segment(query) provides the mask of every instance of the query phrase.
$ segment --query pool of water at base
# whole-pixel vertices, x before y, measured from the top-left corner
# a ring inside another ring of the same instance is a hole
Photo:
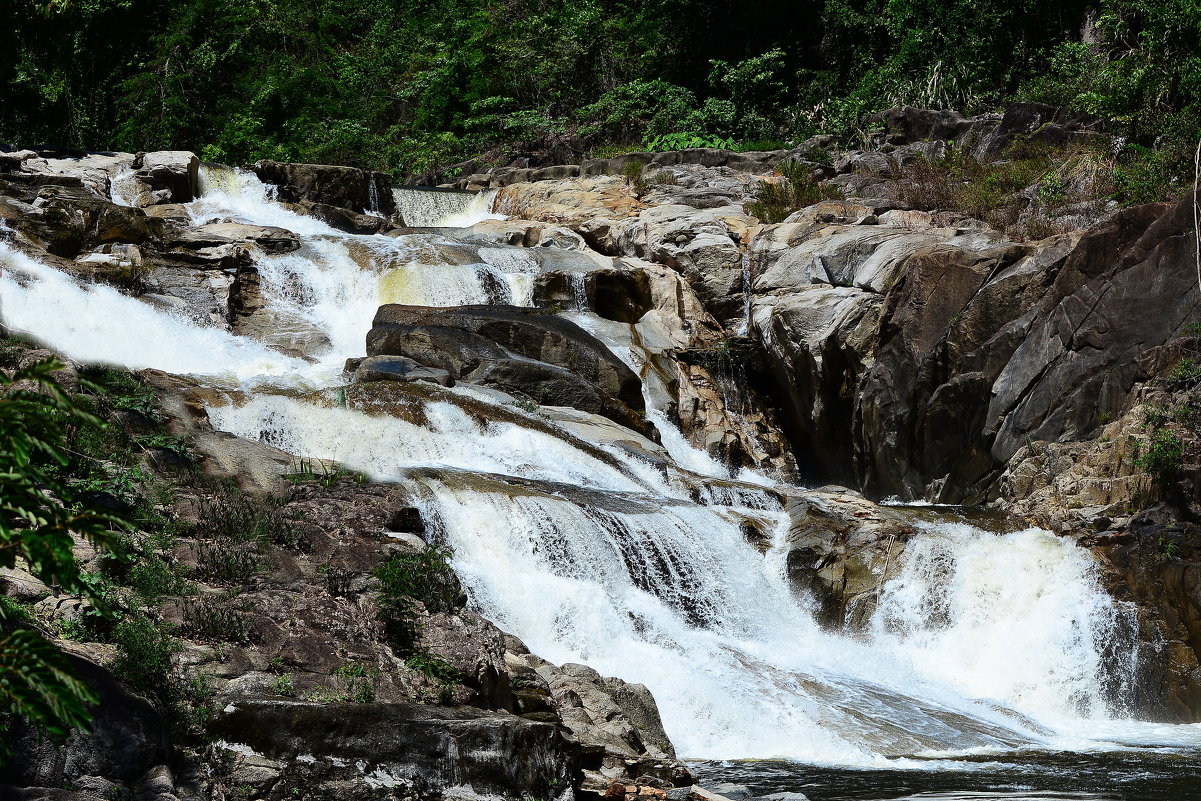
[[[1201,750],[1132,749],[1115,752],[1018,752],[930,761],[930,769],[848,768],[818,766],[776,760],[714,761],[689,761],[698,784],[736,800],[788,792],[804,794],[810,801],[1048,801],[1201,801]]]

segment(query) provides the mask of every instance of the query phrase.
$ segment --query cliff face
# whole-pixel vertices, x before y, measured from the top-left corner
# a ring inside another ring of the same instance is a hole
[[[33,732],[21,732],[5,782],[101,795],[120,784],[150,798],[286,798],[298,787],[317,797],[441,797],[461,788],[518,799],[601,793],[663,796],[691,783],[645,686],[543,659],[454,592],[453,602],[413,599],[406,642],[379,611],[382,567],[392,559],[425,559],[458,522],[512,538],[518,523],[536,521],[532,550],[563,561],[539,580],[604,579],[598,565],[619,565],[640,600],[618,616],[640,635],[655,625],[642,596],[670,599],[686,630],[724,623],[725,576],[700,592],[681,545],[656,538],[673,521],[697,519],[747,552],[765,552],[821,628],[867,633],[924,517],[864,498],[989,505],[1094,549],[1111,595],[1138,608],[1130,626],[1143,671],[1124,685],[1129,707],[1157,720],[1201,719],[1201,598],[1197,590],[1193,418],[1176,414],[1182,457],[1153,484],[1143,470],[1149,407],[1192,409],[1191,324],[1200,323],[1191,201],[1116,210],[1100,196],[1051,209],[1034,185],[979,218],[960,208],[940,208],[928,172],[957,140],[986,166],[1022,131],[1022,118],[952,119],[899,110],[880,149],[817,161],[816,143],[791,153],[737,155],[711,151],[660,157],[635,179],[603,174],[623,165],[470,176],[490,207],[465,227],[403,228],[419,201],[363,170],[261,162],[253,170],[272,189],[272,217],[250,222],[204,201],[251,175],[198,164],[190,153],[52,158],[28,151],[0,159],[0,234],[19,291],[58,274],[110,286],[201,337],[170,353],[184,368],[140,374],[155,400],[139,411],[101,408],[130,444],[147,484],[176,485],[157,511],[172,533],[144,525],[133,537],[133,559],[175,576],[152,592],[93,553],[80,556],[113,582],[123,610],[175,636],[169,672],[131,690],[119,636],[91,629],[73,649],[105,698],[94,735],[77,735],[59,755]],[[6,595],[38,609],[43,625],[76,632],[87,610],[21,572],[3,577]],[[381,276],[344,373],[321,372],[344,331],[327,323],[361,300],[346,288],[361,273]],[[799,158],[815,193],[781,212],[764,207],[771,164]],[[1055,147],[1093,137],[1087,130],[1029,124]],[[211,333],[254,348],[255,382]],[[365,471],[354,475],[329,459],[297,460],[314,442]],[[340,414],[322,430],[294,410],[301,405]],[[478,499],[479,517],[454,518],[449,499]],[[571,538],[582,531],[606,546],[605,561]],[[481,598],[494,587],[470,571],[461,580]],[[177,689],[201,674],[208,683],[198,697]],[[11,306],[6,315],[28,321],[47,311]],[[191,442],[186,454],[163,446],[166,433]],[[342,274],[317,258],[337,247]],[[179,699],[206,713],[180,721]],[[22,344],[5,359],[34,359]],[[797,481],[846,485],[802,490]],[[933,747],[919,738],[888,747]]]

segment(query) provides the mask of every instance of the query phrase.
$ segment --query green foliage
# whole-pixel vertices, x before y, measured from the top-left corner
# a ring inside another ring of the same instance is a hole
[[[171,684],[171,657],[181,649],[181,645],[172,637],[168,628],[143,615],[133,615],[119,623],[115,628],[113,638],[117,648],[117,655],[112,665],[113,672],[137,689],[162,695],[167,692]]]
[[[1195,387],[1201,380],[1201,364],[1195,359],[1186,357],[1180,360],[1168,374],[1168,381],[1177,388],[1184,389]]]
[[[245,609],[234,605],[230,602],[220,602],[208,599],[201,599],[193,601],[185,601],[182,609],[185,622],[181,632],[190,638],[212,642],[223,642],[245,644],[253,642],[255,635],[251,619]]]
[[[1168,429],[1158,429],[1153,432],[1149,441],[1135,461],[1136,465],[1161,482],[1169,481],[1177,475],[1182,465],[1185,452],[1185,443],[1176,432]]]
[[[841,194],[837,187],[821,182],[812,165],[796,161],[785,161],[778,166],[779,180],[761,181],[756,192],[756,200],[747,205],[747,212],[765,223],[772,224],[779,223],[796,211],[824,200],[840,198]]]
[[[164,596],[186,595],[196,592],[196,586],[188,581],[180,567],[157,556],[151,556],[140,560],[129,568],[126,582],[146,604],[153,604]]]
[[[284,674],[277,677],[273,682],[270,688],[271,694],[287,697],[295,697],[296,691],[294,680],[291,674]]]
[[[93,690],[74,676],[62,652],[35,632],[27,629],[19,629],[0,637],[0,710],[37,723],[52,737],[63,738],[74,728],[87,729],[90,725],[88,706],[99,699]],[[7,757],[9,746],[5,739],[0,736],[0,758]],[[8,727],[0,716],[0,735]]]
[[[687,131],[660,135],[644,143],[646,149],[653,152],[670,151],[699,148],[735,149],[735,144],[733,140],[711,135],[706,135],[692,131]]]
[[[393,0],[183,0],[175,4],[146,0],[47,2],[15,4],[0,37],[0,79],[7,93],[0,115],[0,140],[28,143],[46,141],[96,149],[194,148],[205,159],[240,164],[266,158],[372,167],[403,176],[430,172],[469,158],[492,164],[531,154],[562,161],[672,135],[726,143],[784,144],[818,132],[834,133],[846,143],[860,142],[866,116],[900,104],[984,112],[1018,98],[1105,117],[1129,143],[1118,163],[1118,198],[1128,203],[1180,194],[1201,117],[1201,11],[1195,0],[1071,0],[1059,3],[1000,0],[767,0],[751,4],[656,0],[640,3],[552,0],[404,3]],[[1079,41],[1086,12],[1094,12],[1098,45]]]
[[[244,555],[236,558],[245,564],[250,557],[244,556],[267,542],[294,547],[297,543],[297,536],[290,522],[280,515],[268,499],[260,499],[243,493],[235,487],[225,487],[223,492],[202,495],[197,501],[196,508],[197,521],[189,530],[190,534],[199,539],[212,541],[208,551],[223,545]],[[214,560],[221,561],[221,554],[210,553]],[[237,569],[233,574],[241,574]]]
[[[377,672],[363,664],[355,662],[348,662],[335,670],[333,675],[340,685],[342,690],[340,699],[356,703],[369,703],[375,700],[375,680]]]
[[[419,636],[418,601],[431,613],[450,611],[462,605],[462,590],[449,561],[453,554],[448,547],[428,546],[417,554],[395,555],[379,567],[374,574],[380,583],[380,590],[377,596],[380,618],[384,622],[391,644],[402,653],[411,653]]]

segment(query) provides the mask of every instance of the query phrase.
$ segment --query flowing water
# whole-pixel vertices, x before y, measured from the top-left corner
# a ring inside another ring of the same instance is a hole
[[[1121,701],[1137,670],[1129,635],[1132,612],[1105,595],[1089,553],[1038,528],[1000,535],[959,522],[917,522],[920,532],[903,552],[899,575],[880,588],[878,610],[863,635],[838,635],[817,627],[809,599],[793,597],[785,573],[788,520],[780,497],[798,491],[752,473],[733,478],[707,455],[690,448],[659,407],[648,410],[671,457],[635,456],[627,449],[583,439],[492,391],[427,387],[399,405],[358,386],[340,391],[342,360],[363,354],[364,338],[381,301],[446,306],[468,303],[528,303],[541,262],[520,248],[474,244],[455,230],[494,216],[487,197],[397,190],[397,204],[406,218],[450,227],[388,236],[350,236],[272,203],[272,191],[250,173],[205,166],[201,198],[188,206],[195,223],[228,220],[283,227],[300,234],[305,246],[292,254],[255,256],[267,305],[280,319],[302,320],[324,336],[309,362],[97,285],[85,286],[0,242],[0,302],[5,322],[75,359],[167,370],[231,392],[208,408],[213,426],[305,456],[334,459],[377,479],[404,482],[422,505],[432,533],[454,547],[454,563],[477,609],[551,661],[588,663],[604,674],[644,683],[654,692],[673,742],[709,782],[744,785],[748,794],[801,790],[815,799],[902,798],[1201,798],[1201,784],[1190,762],[1199,754],[1201,727],[1156,725],[1128,719]],[[568,314],[636,368],[646,356],[582,305]],[[766,556],[747,546],[741,531],[748,522],[773,537]],[[1102,781],[1109,765],[1119,779]]]

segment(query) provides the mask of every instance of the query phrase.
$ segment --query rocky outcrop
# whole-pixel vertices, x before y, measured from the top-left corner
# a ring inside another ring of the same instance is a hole
[[[151,702],[123,685],[91,658],[69,651],[68,661],[75,674],[96,692],[99,701],[94,708],[91,732],[74,731],[65,743],[54,743],[18,719],[5,733],[6,743],[17,755],[0,766],[0,784],[58,787],[77,782],[83,777],[103,777],[112,783],[134,783],[168,758],[168,726],[161,713]],[[83,647],[75,646],[76,651],[84,651]]]
[[[251,167],[263,182],[277,186],[278,199],[282,202],[304,204],[307,210],[320,218],[324,213],[332,219],[358,219],[341,217],[328,208],[348,210],[359,215],[372,214],[388,217],[395,209],[390,182],[385,174],[356,168],[292,163],[262,160]]]
[[[644,410],[640,379],[598,340],[571,322],[558,316],[516,307],[493,306],[440,309],[391,305],[380,308],[367,339],[367,351],[370,357],[401,356],[429,368],[445,371],[451,379],[498,388],[542,405],[571,407],[606,417],[643,433],[651,433],[654,429],[639,416]]]
[[[510,716],[500,717],[479,711],[408,704],[322,704],[281,700],[243,701],[226,707],[209,728],[220,739],[216,749],[230,751],[230,782],[253,767],[259,768],[259,792],[271,798],[288,798],[292,788],[302,789],[306,797],[338,799],[387,791],[418,799],[483,795],[511,799],[560,797],[579,782],[580,753],[559,726]]]

